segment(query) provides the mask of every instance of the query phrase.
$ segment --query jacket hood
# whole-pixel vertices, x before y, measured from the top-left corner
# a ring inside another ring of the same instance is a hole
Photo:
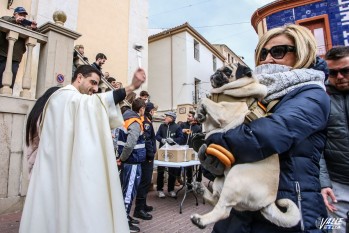
[[[123,115],[124,120],[127,120],[131,118],[139,118],[140,120],[140,116],[135,112],[131,110],[127,110]]]
[[[316,57],[316,61],[315,64],[314,64],[310,67],[309,68],[321,71],[323,71],[325,75],[325,80],[329,79],[328,78],[329,73],[327,64],[325,60],[320,57]]]

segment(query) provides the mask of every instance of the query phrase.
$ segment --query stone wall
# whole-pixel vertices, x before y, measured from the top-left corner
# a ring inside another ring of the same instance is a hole
[[[24,198],[27,192],[29,180],[28,179],[28,168],[26,159],[24,155],[25,149],[25,126],[27,113],[29,112],[34,103],[34,100],[25,99],[9,96],[0,96],[0,214],[15,212],[23,208]]]

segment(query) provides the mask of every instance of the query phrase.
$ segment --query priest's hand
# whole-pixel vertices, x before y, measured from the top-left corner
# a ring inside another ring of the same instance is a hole
[[[133,76],[132,82],[129,86],[125,87],[126,95],[127,95],[133,91],[137,89],[144,83],[146,79],[146,75],[144,69],[140,68],[138,68],[135,72]]]

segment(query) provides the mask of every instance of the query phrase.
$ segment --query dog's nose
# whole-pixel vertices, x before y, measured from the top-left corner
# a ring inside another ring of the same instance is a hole
[[[197,119],[199,123],[203,123],[205,121],[206,117],[204,114],[200,113],[198,113],[197,116],[196,120]]]

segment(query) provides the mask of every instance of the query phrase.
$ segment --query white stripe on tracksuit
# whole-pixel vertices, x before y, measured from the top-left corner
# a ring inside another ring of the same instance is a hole
[[[142,144],[135,145],[134,149],[136,149],[145,148],[145,144],[144,143]],[[124,146],[126,145],[126,143],[122,141],[117,141],[117,145]]]
[[[126,194],[124,200],[126,205],[127,204],[131,204],[129,203],[133,200],[131,200],[132,192],[135,184],[137,171],[137,165],[131,165],[132,167],[131,173],[130,175],[128,184]]]

